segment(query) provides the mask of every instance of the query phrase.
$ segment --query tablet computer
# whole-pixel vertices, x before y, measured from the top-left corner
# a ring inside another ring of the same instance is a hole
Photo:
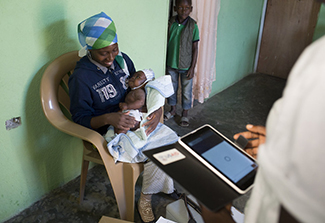
[[[178,142],[181,145],[199,161],[236,191],[240,194],[246,193],[253,185],[258,165],[253,157],[248,154],[237,145],[211,126],[207,124],[191,132],[180,138]]]
[[[255,160],[231,141],[224,136],[219,132],[209,125],[205,125],[180,138],[179,141],[173,144],[155,148],[150,150],[143,151],[144,154],[153,162],[210,210],[216,211],[223,207],[247,191],[252,187],[258,165]]]

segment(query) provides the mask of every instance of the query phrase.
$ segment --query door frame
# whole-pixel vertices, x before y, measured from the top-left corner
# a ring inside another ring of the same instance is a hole
[[[262,38],[264,27],[265,19],[266,15],[266,11],[268,2],[268,0],[264,0],[264,4],[263,6],[261,19],[259,33],[257,45],[256,50],[254,64],[254,73],[256,73],[257,69],[258,61],[259,57],[260,49]]]

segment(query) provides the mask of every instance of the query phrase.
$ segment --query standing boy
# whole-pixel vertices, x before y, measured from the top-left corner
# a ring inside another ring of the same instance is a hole
[[[172,118],[176,113],[177,95],[178,83],[180,77],[182,90],[182,106],[183,110],[180,125],[185,127],[189,126],[188,111],[191,107],[192,101],[192,85],[194,74],[194,70],[196,65],[198,53],[199,30],[195,20],[192,19],[189,15],[192,11],[192,0],[177,0],[173,10],[177,12],[177,15],[171,18],[169,22],[168,29],[167,63],[167,67],[166,71],[168,75],[171,75],[174,89],[174,94],[168,98],[168,103],[171,107],[171,110],[164,115],[165,120]]]

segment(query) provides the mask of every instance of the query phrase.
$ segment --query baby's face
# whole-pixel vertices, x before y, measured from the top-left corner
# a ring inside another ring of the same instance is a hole
[[[144,83],[146,80],[147,79],[144,73],[145,72],[139,71],[135,73],[134,74],[130,79],[129,78],[128,84],[131,89],[135,87],[137,87]]]

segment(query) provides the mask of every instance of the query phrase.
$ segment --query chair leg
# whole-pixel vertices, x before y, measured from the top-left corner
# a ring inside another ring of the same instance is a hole
[[[81,204],[83,200],[84,197],[85,187],[87,176],[89,164],[89,161],[85,160],[83,160],[82,163],[81,173],[80,180],[80,188],[79,203]]]
[[[114,166],[114,175],[112,172],[109,176],[112,187],[114,192],[120,215],[120,219],[133,222],[134,220],[134,210],[135,200],[134,196],[135,192],[134,190],[136,181],[138,177],[143,170],[143,165],[135,164],[123,163],[119,163]]]
[[[126,162],[123,166],[124,186],[125,192],[126,216],[126,220],[134,222],[134,218],[135,200],[135,185],[138,178],[143,169],[144,168],[138,165],[126,164]]]

